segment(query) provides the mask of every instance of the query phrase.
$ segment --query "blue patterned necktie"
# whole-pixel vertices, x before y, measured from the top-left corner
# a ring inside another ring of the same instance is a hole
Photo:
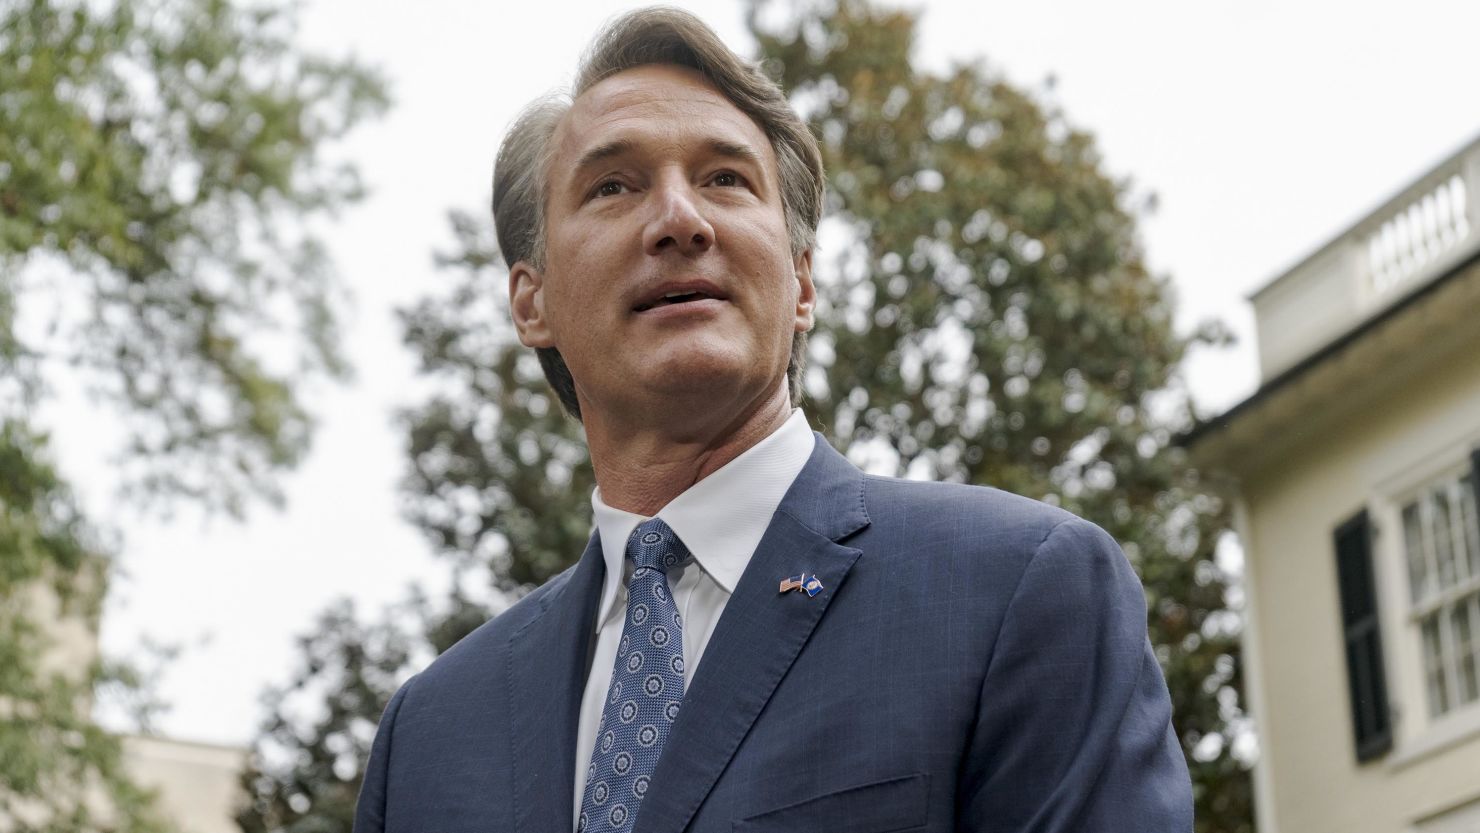
[[[638,525],[627,542],[626,555],[635,565],[628,586],[627,613],[608,693],[588,771],[576,833],[603,833],[630,830],[680,705],[684,688],[682,623],[668,584],[667,570],[687,559],[689,552],[665,522],[655,518]]]

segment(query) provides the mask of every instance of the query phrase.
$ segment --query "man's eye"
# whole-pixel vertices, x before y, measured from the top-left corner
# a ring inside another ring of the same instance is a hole
[[[713,184],[722,187],[735,187],[743,185],[743,180],[735,173],[726,171],[716,174],[711,180]]]
[[[594,195],[604,197],[615,196],[622,193],[624,187],[621,183],[614,180],[608,180],[598,185]]]

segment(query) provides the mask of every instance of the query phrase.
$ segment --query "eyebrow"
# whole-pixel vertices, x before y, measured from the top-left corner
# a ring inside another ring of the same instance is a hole
[[[635,149],[635,145],[631,140],[620,139],[602,144],[588,150],[577,160],[573,170],[578,172],[609,159],[627,154]]]
[[[740,160],[754,165],[759,168],[764,169],[764,165],[761,156],[752,148],[746,145],[719,139],[712,139],[708,144],[709,151],[716,155]]]
[[[573,170],[579,172],[605,161],[634,152],[637,148],[636,143],[628,139],[618,139],[595,146],[583,153],[576,162]],[[764,170],[763,158],[752,148],[747,145],[721,139],[710,139],[706,146],[709,152],[715,155],[745,162]]]

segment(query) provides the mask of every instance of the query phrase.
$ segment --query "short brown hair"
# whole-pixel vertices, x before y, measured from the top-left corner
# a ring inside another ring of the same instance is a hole
[[[756,66],[732,52],[705,23],[686,11],[665,7],[636,10],[614,19],[598,34],[582,60],[572,92],[549,94],[528,106],[509,130],[496,157],[492,206],[500,249],[509,266],[523,260],[543,269],[545,258],[545,199],[552,137],[575,99],[602,80],[629,69],[650,64],[671,64],[693,68],[741,111],[754,120],[770,140],[777,160],[784,214],[794,257],[813,246],[822,211],[824,180],[819,144],[805,123],[791,107],[783,91]],[[547,379],[567,411],[580,420],[579,406],[571,373],[556,348],[538,348],[537,353]],[[787,374],[793,401],[800,401],[806,350],[806,333],[795,333]]]

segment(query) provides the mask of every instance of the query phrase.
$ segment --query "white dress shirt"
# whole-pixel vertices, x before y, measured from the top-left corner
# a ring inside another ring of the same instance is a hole
[[[787,421],[773,433],[673,499],[657,513],[689,550],[694,559],[667,572],[672,596],[682,617],[685,691],[694,677],[704,650],[737,583],[764,534],[781,499],[805,465],[814,448],[814,438],[800,409],[794,409]],[[579,818],[588,767],[612,675],[625,617],[628,581],[633,567],[625,557],[626,542],[635,528],[647,518],[605,505],[597,488],[592,497],[595,524],[599,533],[606,570],[596,621],[594,656],[581,702],[576,755],[573,821]]]

